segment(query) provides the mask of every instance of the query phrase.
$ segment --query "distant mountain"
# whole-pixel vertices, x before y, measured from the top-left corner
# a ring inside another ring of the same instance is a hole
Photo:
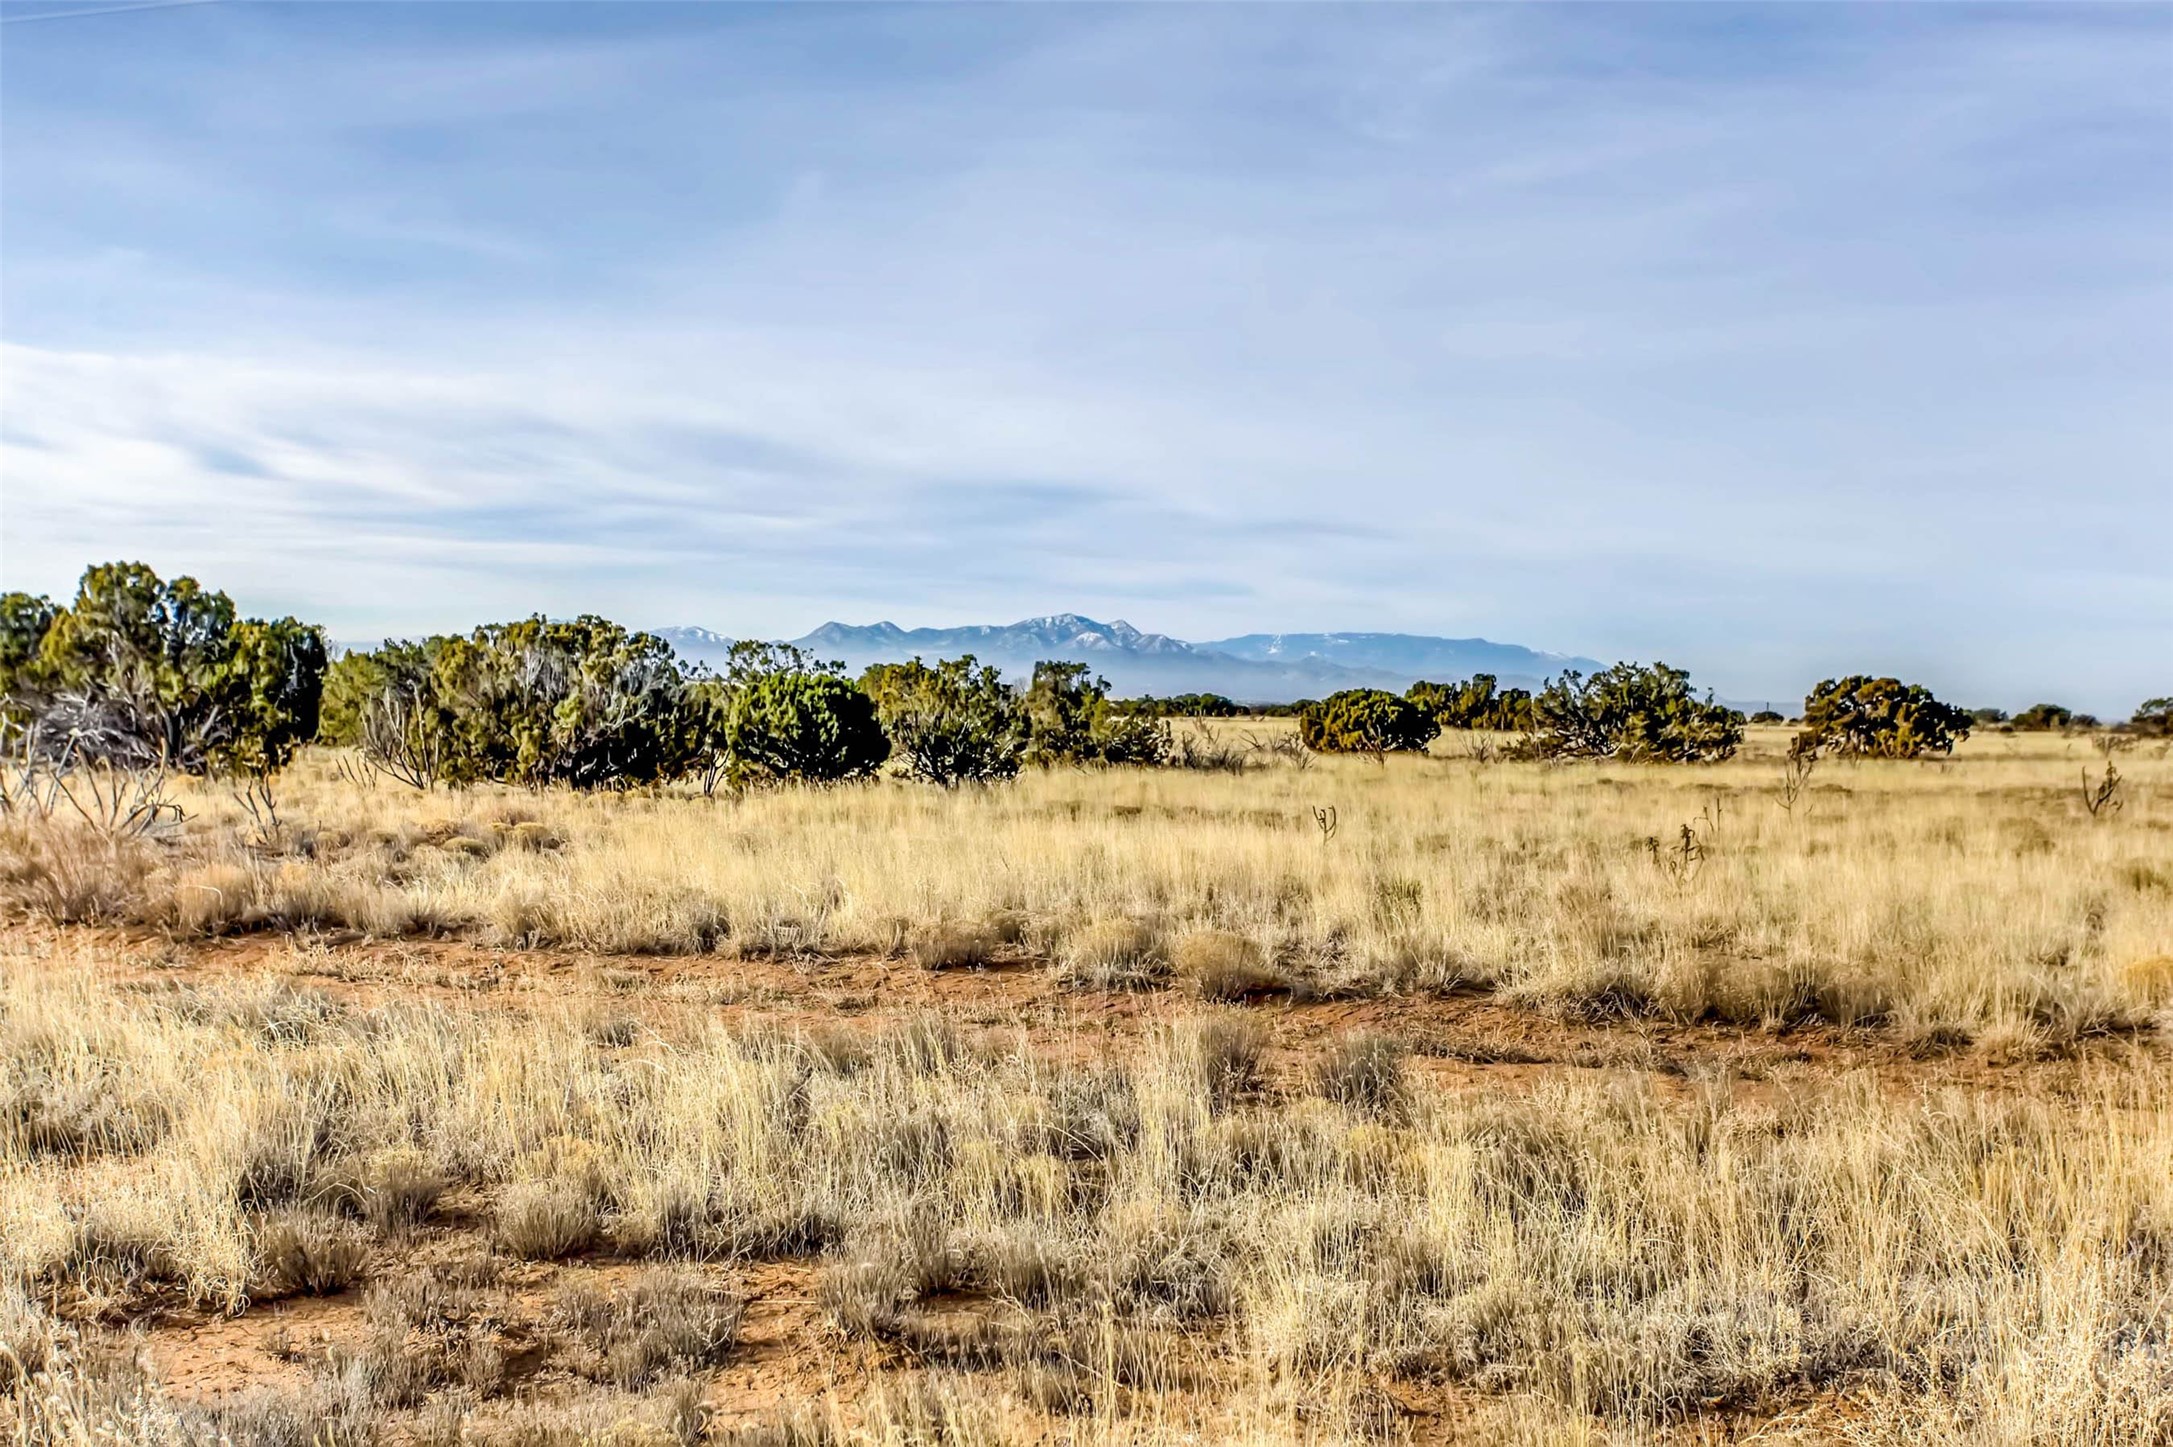
[[[1198,644],[1140,630],[1123,621],[1104,623],[1068,612],[999,625],[907,630],[888,622],[866,625],[827,623],[791,643],[856,672],[872,663],[955,657],[969,653],[1022,679],[1038,660],[1089,662],[1120,695],[1215,692],[1249,703],[1284,702],[1354,687],[1377,687],[1400,691],[1421,677],[1445,681],[1490,671],[1506,686],[1530,687],[1569,666],[1589,670],[1599,666],[1586,660],[1476,639],[1461,640],[1373,633],[1256,635]],[[706,628],[656,629],[686,660],[720,665],[733,640]]]
[[[1254,634],[1196,644],[1199,649],[1257,662],[1285,662],[1308,659],[1343,667],[1381,672],[1411,679],[1453,680],[1481,673],[1492,673],[1506,686],[1533,687],[1537,681],[1571,668],[1590,673],[1604,666],[1592,659],[1541,652],[1479,638],[1455,639],[1409,634],[1360,632],[1352,633]]]

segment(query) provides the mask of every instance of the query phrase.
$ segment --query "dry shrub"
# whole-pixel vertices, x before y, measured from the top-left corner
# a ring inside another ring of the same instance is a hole
[[[1080,1259],[1079,1243],[1035,1221],[995,1232],[975,1241],[969,1253],[971,1276],[982,1286],[1001,1297],[1032,1306],[1046,1305],[1074,1295],[1082,1284],[1084,1263]]]
[[[1218,1113],[1260,1088],[1261,1062],[1267,1039],[1265,1028],[1245,1014],[1230,1011],[1192,1017],[1167,1027],[1156,1048],[1172,1078]]]
[[[900,1270],[893,1263],[875,1259],[856,1259],[826,1265],[818,1280],[817,1301],[829,1326],[848,1340],[871,1340],[885,1337],[895,1332],[900,1308],[911,1295]]]
[[[178,929],[350,927],[381,936],[449,928],[515,944],[678,952],[711,948],[732,924],[732,944],[759,952],[769,920],[791,923],[789,954],[909,944],[935,920],[978,920],[914,952],[935,968],[983,960],[1020,935],[1021,919],[1090,921],[1138,911],[1220,924],[1269,948],[1189,972],[1205,997],[1236,999],[1325,986],[1341,993],[1432,991],[1476,984],[1600,1017],[1645,1010],[1679,1018],[1788,1019],[1802,997],[1835,1022],[1941,1019],[1973,1029],[2022,1009],[2059,1022],[2103,1010],[2053,997],[2105,992],[2134,1007],[2120,965],[2165,952],[2173,889],[2157,848],[2169,775],[2160,756],[2134,758],[2130,808],[2109,828],[2042,802],[2073,791],[2067,743],[2053,737],[1971,740],[1952,766],[1857,766],[1803,811],[1772,809],[1772,757],[1751,756],[1689,775],[1605,766],[1569,771],[1513,763],[1478,771],[1318,762],[1313,773],[1038,773],[974,794],[779,790],[749,795],[728,816],[689,798],[411,796],[334,786],[311,755],[281,785],[292,823],[276,848],[255,841],[218,791],[190,789],[191,816],[138,890],[91,852],[80,870],[44,858],[16,824],[0,840],[0,894],[20,904],[36,879],[61,879],[58,916],[104,913]],[[1298,823],[1327,787],[1348,795],[1352,827],[1327,848]],[[1696,868],[1666,869],[1644,839],[1672,840],[1687,817],[1699,819]],[[1728,987],[1739,966],[1770,963],[1789,979],[1779,995]],[[1156,819],[1152,842],[1107,837],[1117,812]],[[103,905],[63,878],[121,880]],[[542,831],[582,846],[548,850]],[[1004,918],[986,913],[996,886]]]
[[[373,1410],[359,1373],[336,1375],[293,1388],[256,1388],[231,1400],[184,1414],[184,1421],[194,1430],[186,1431],[179,1440],[216,1442],[225,1447],[369,1447],[380,1440],[380,1416]]]
[[[582,1179],[515,1180],[502,1189],[493,1217],[493,1239],[498,1248],[527,1260],[553,1260],[587,1251],[596,1245],[603,1232],[601,1204],[592,1183]]]
[[[0,1279],[0,1395],[17,1390],[26,1379],[44,1371],[52,1358],[54,1347],[54,1322],[15,1281]]]
[[[91,830],[48,819],[0,820],[0,901],[60,924],[130,919],[140,911],[153,861],[152,850],[139,839],[104,839]]]
[[[265,1221],[257,1230],[255,1244],[259,1270],[250,1295],[261,1302],[299,1294],[322,1296],[343,1292],[360,1280],[368,1261],[368,1244],[355,1228],[337,1218],[314,1211],[285,1211]]]
[[[455,1386],[485,1398],[502,1394],[511,1383],[511,1370],[502,1336],[511,1310],[510,1296],[499,1286],[496,1266],[488,1261],[468,1261],[414,1273],[372,1288],[364,1304],[368,1335],[359,1353],[334,1355],[334,1369],[352,1375],[368,1399],[386,1408],[414,1407],[433,1391]]]
[[[1357,1032],[1341,1037],[1314,1069],[1314,1087],[1323,1097],[1368,1113],[1379,1114],[1400,1111],[1406,1102],[1405,1058],[1409,1049],[1398,1040],[1370,1032]]]
[[[1171,961],[1180,986],[1200,999],[1233,1002],[1292,992],[1293,982],[1288,974],[1266,961],[1258,944],[1246,937],[1224,930],[1197,930],[1178,938],[1171,950]]]
[[[2123,981],[2131,993],[2137,998],[2154,1005],[2173,1001],[2173,955],[2155,955],[2136,959],[2127,964],[2121,972]]]
[[[915,966],[928,970],[982,967],[991,962],[1001,942],[996,932],[984,923],[936,922],[913,931],[908,948],[908,958]]]
[[[354,1164],[339,1185],[342,1201],[381,1233],[393,1234],[414,1228],[427,1221],[451,1182],[435,1160],[425,1153],[412,1147],[396,1146],[374,1151]]]
[[[646,1386],[669,1374],[695,1372],[722,1364],[734,1348],[744,1310],[743,1301],[689,1271],[650,1269],[621,1285],[606,1288],[587,1280],[574,1280],[561,1288],[554,1317],[573,1343],[573,1367],[583,1375],[627,1389]]]
[[[1136,920],[1113,918],[1092,922],[1075,932],[1065,945],[1062,979],[1066,984],[1093,989],[1126,990],[1148,988],[1160,983],[1168,974],[1167,964],[1156,956],[1154,933]]]

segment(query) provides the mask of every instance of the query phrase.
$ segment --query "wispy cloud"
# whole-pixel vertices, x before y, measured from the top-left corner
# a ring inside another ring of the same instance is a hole
[[[6,53],[0,555],[10,584],[61,589],[84,560],[138,553],[368,634],[542,608],[790,633],[836,611],[939,623],[1077,607],[1196,637],[1273,627],[1399,626],[1690,662],[1732,693],[1781,696],[1820,670],[1909,666],[1976,698],[2049,690],[2112,709],[2172,668],[2173,572],[2154,538],[2173,531],[2173,112],[2163,11],[2062,9],[814,10],[506,7],[355,11],[245,7],[147,15],[135,49],[71,26],[27,27]]]

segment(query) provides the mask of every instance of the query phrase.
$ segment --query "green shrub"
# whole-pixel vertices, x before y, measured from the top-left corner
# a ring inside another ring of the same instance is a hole
[[[165,582],[142,563],[96,565],[85,572],[73,603],[64,609],[25,594],[0,595],[0,711],[16,726],[33,729],[42,748],[117,767],[164,767],[202,776],[266,778],[316,733],[327,657],[321,630],[287,617],[274,621],[240,618],[227,594],[205,590],[191,577]]]
[[[2173,736],[2173,695],[2145,700],[2137,709],[2130,719],[2130,727],[2138,733],[2156,737]]]
[[[1528,730],[1532,725],[1531,692],[1520,688],[1498,689],[1495,676],[1482,673],[1460,683],[1446,684],[1418,681],[1407,692],[1406,697],[1429,714],[1439,729],[1468,729]]]
[[[353,743],[382,770],[418,788],[471,782],[484,774],[479,758],[461,745],[449,677],[441,679],[438,659],[455,640],[439,637],[416,642],[390,642],[374,651],[344,654],[329,671],[320,739],[331,744]]]
[[[1224,718],[1244,716],[1248,710],[1226,696],[1213,693],[1189,693],[1162,697],[1146,696],[1121,702],[1118,707],[1130,712],[1143,713],[1162,718]]]
[[[872,697],[842,674],[840,664],[821,661],[790,645],[742,641],[732,647],[724,676],[694,685],[706,716],[705,742],[730,774],[827,783],[867,776],[880,768],[891,752]]]
[[[1306,747],[1321,752],[1378,754],[1425,749],[1440,731],[1432,716],[1421,706],[1382,689],[1342,690],[1298,713],[1299,737]]]
[[[59,611],[47,598],[20,592],[0,593],[0,698],[14,693],[17,675],[34,663],[43,641]]]
[[[382,688],[382,667],[374,652],[352,649],[330,660],[325,674],[316,742],[333,747],[360,747],[362,740],[364,711],[370,699]]]
[[[671,648],[663,640],[592,615],[557,623],[538,616],[520,622],[481,626],[468,635],[397,643],[341,660],[335,682],[334,728],[353,731],[362,748],[383,768],[417,785],[495,780],[535,787],[558,784],[584,789],[647,784],[676,776],[692,765],[702,745],[701,717]]]
[[[862,687],[875,702],[882,727],[913,776],[948,787],[964,782],[1011,778],[1017,775],[1029,741],[1029,723],[1016,691],[1003,682],[1000,671],[967,655],[930,666],[917,658],[907,663],[873,665],[863,674]]]
[[[865,776],[879,769],[890,753],[890,744],[879,723],[873,700],[852,681],[826,674],[795,672],[767,676],[734,695],[726,704],[722,732],[724,746],[733,757],[777,779],[835,781]]]
[[[1649,666],[1621,662],[1588,678],[1573,669],[1548,682],[1533,701],[1532,751],[1545,758],[1615,758],[1635,762],[1709,762],[1730,758],[1742,739],[1743,715],[1706,697],[1701,700],[1691,691],[1688,672],[1658,663]]]
[[[1806,699],[1799,745],[1805,749],[1815,749],[1847,757],[1912,758],[1929,753],[1950,753],[1955,742],[1968,737],[1974,719],[1967,711],[1942,703],[1921,685],[1857,675],[1822,681]]]
[[[1153,714],[1123,709],[1109,699],[1105,680],[1092,674],[1084,663],[1045,661],[1036,664],[1031,684],[1021,701],[1028,729],[1027,761],[1042,765],[1075,764],[1160,764],[1167,759],[1172,744],[1167,726]]]
[[[2073,711],[2057,704],[2038,703],[2016,714],[2012,720],[2013,728],[2023,731],[2054,731],[2064,729],[2075,723],[2077,717]]]

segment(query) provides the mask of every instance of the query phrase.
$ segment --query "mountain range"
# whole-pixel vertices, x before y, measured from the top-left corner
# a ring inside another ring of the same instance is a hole
[[[1002,625],[904,629],[886,621],[871,625],[825,624],[790,643],[856,672],[872,663],[972,656],[1023,679],[1040,660],[1080,661],[1092,665],[1118,695],[1213,692],[1247,703],[1287,702],[1356,686],[1401,691],[1423,677],[1445,682],[1483,672],[1494,674],[1503,685],[1530,688],[1565,669],[1594,670],[1602,666],[1592,660],[1484,640],[1375,632],[1255,634],[1195,643],[1140,630],[1123,621],[1105,623],[1066,612]],[[706,628],[656,629],[688,661],[720,665],[733,640]]]

